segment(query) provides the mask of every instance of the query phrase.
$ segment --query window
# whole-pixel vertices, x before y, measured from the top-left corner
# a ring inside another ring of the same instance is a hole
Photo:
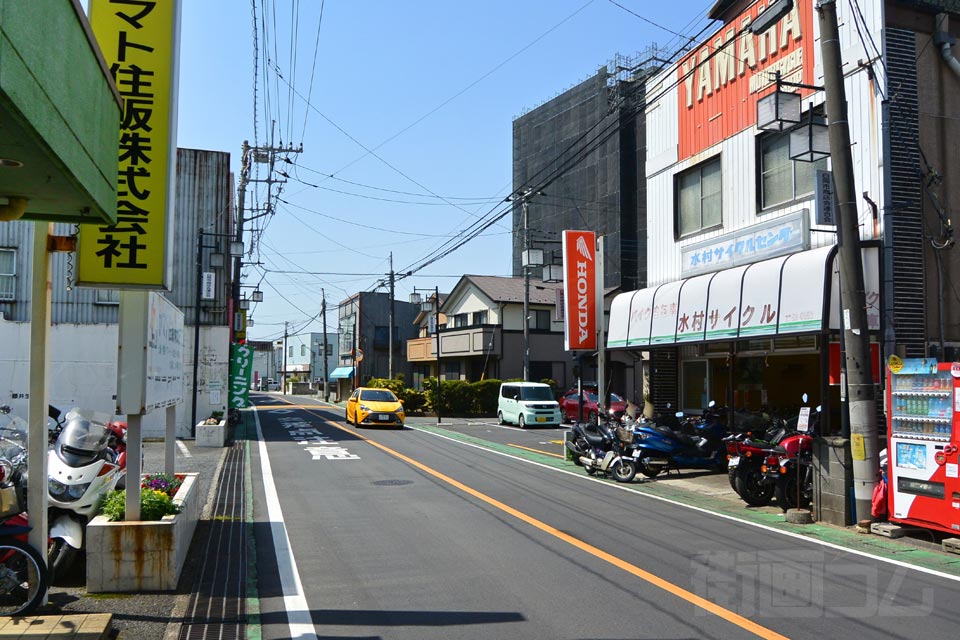
[[[529,321],[529,328],[537,330],[550,330],[551,326],[550,314],[552,313],[548,310],[530,310]]]
[[[293,357],[294,355],[294,346],[292,345],[291,344],[288,348],[288,357]]]
[[[760,210],[764,210],[814,194],[815,171],[827,169],[827,159],[812,163],[789,160],[789,131],[762,136],[760,140],[758,194]]]
[[[470,314],[464,313],[460,314],[456,314],[452,317],[453,323],[453,328],[460,328],[468,326],[469,321],[468,319]]]
[[[483,325],[487,323],[488,313],[486,309],[482,311],[473,312],[472,325]]]
[[[721,164],[719,157],[684,172],[678,175],[676,184],[678,235],[682,237],[722,225]]]
[[[96,291],[95,304],[114,305],[118,305],[120,301],[120,291],[111,289],[97,289]]]
[[[332,344],[328,342],[325,346],[325,355],[328,356],[332,356],[333,354],[333,346]]]
[[[306,345],[301,344],[300,347],[300,356],[306,356],[307,354],[307,349]]]
[[[4,248],[0,250],[0,300],[13,300],[15,296],[16,272],[16,250]]]

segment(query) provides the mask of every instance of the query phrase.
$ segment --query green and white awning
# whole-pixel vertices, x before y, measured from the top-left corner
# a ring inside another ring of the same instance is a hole
[[[607,349],[643,347],[818,332],[839,327],[839,290],[837,271],[834,261],[836,246],[832,245],[685,279],[618,295],[612,302],[607,337]],[[877,265],[877,248],[864,248],[863,253],[870,330],[879,329],[879,281]]]

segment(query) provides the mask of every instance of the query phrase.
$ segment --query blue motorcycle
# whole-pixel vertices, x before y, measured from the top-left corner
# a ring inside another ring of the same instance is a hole
[[[634,454],[638,471],[651,479],[668,469],[693,468],[723,470],[727,464],[726,449],[723,439],[726,434],[726,428],[713,408],[716,403],[712,401],[702,417],[683,419],[683,412],[675,413],[679,426],[673,428],[650,421],[639,422],[634,425]]]

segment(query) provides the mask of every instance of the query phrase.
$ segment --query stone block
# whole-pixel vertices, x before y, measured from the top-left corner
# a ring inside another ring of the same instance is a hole
[[[880,522],[875,522],[870,525],[870,533],[890,538],[899,538],[905,536],[905,531],[903,527],[895,524]]]
[[[943,540],[942,541],[942,547],[944,551],[949,553],[960,554],[960,538],[948,538]]]

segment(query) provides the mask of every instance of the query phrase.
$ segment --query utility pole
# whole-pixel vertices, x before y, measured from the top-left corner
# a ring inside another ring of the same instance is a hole
[[[841,303],[846,370],[846,395],[849,409],[856,513],[857,521],[871,519],[871,501],[879,470],[875,393],[871,367],[865,293],[854,177],[837,17],[835,0],[820,0],[817,6],[820,31],[822,62],[833,173],[839,207],[839,246]],[[884,228],[884,235],[893,232],[888,228]]]
[[[288,323],[286,320],[284,323],[283,356],[283,370],[281,377],[282,394],[286,396],[286,384],[287,362],[287,351],[288,329]]]
[[[524,285],[523,310],[523,381],[529,381],[530,362],[529,335],[530,312],[529,308],[530,304],[530,282],[529,267],[526,265],[522,265]],[[528,204],[530,192],[529,189],[522,197],[523,229],[523,256],[527,255],[529,246]]]
[[[437,424],[441,425],[441,357],[440,318],[440,310],[439,289],[435,286],[435,302],[434,306],[435,320],[436,346],[437,378],[436,406]]]
[[[327,343],[326,303],[325,298],[325,290],[321,288],[322,296],[322,309],[321,313],[323,318],[322,327],[323,325],[323,380],[325,401],[329,403],[328,374]]]
[[[389,293],[389,322],[388,337],[389,341],[388,356],[388,378],[393,380],[394,374],[394,317],[395,311],[394,298],[395,276],[393,266],[392,252],[390,252]]]
[[[204,232],[201,228],[198,233],[196,260],[196,275],[195,310],[193,362],[192,374],[193,380],[193,389],[191,419],[191,437],[196,436],[199,355],[200,321],[201,294],[202,282],[202,255],[204,236]]]

